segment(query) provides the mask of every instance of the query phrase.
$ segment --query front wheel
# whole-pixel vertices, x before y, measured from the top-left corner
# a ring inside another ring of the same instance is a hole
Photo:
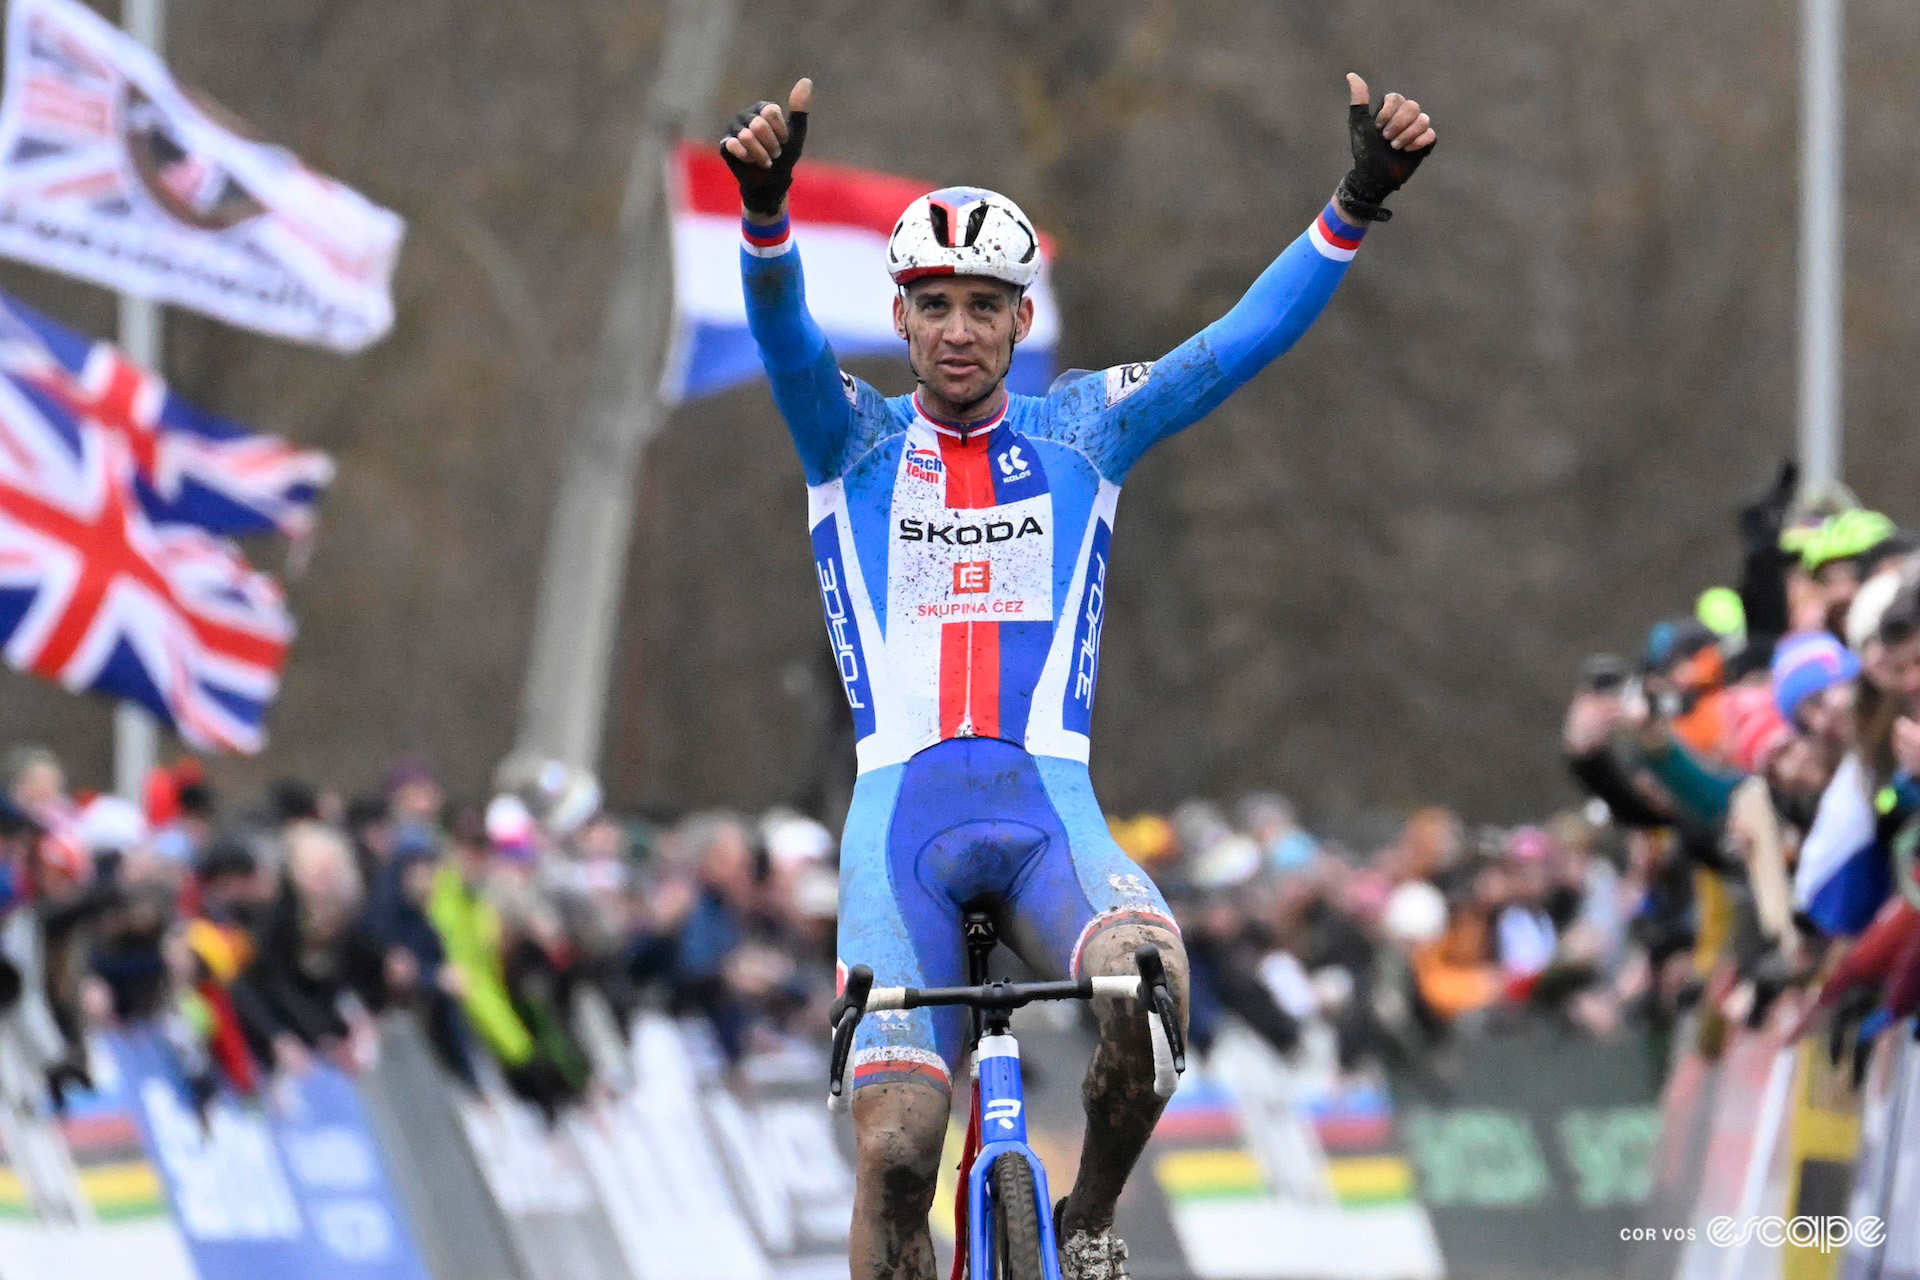
[[[997,1280],[1045,1280],[1047,1273],[1042,1261],[1039,1213],[1033,1171],[1026,1158],[1019,1152],[1002,1153],[991,1170],[991,1181],[994,1193],[995,1265],[993,1272]]]

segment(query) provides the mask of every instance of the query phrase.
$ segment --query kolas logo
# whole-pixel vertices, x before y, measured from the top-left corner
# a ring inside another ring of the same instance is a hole
[[[944,469],[942,460],[938,453],[932,450],[917,448],[908,448],[905,458],[905,473],[911,478],[928,483],[941,483]]]
[[[1020,445],[1016,443],[999,455],[997,464],[1003,479],[1009,482],[1015,482],[1027,479],[1031,473],[1030,467],[1023,453]]]

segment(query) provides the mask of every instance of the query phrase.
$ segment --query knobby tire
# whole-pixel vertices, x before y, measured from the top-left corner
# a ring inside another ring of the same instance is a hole
[[[1040,1213],[1032,1170],[1026,1159],[1018,1152],[1006,1152],[995,1161],[991,1174],[994,1197],[996,1280],[1045,1280],[1046,1272],[1041,1256]]]

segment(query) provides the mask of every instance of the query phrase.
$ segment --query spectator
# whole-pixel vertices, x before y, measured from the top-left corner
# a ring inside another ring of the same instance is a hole
[[[384,781],[383,792],[396,843],[403,839],[424,839],[430,842],[438,835],[441,812],[445,804],[445,794],[425,760],[416,754],[399,757],[390,765]]]
[[[282,1071],[300,1073],[316,1050],[346,1069],[370,1060],[374,1035],[369,1013],[385,1004],[384,955],[357,924],[363,896],[349,845],[334,830],[313,822],[294,822],[283,832],[284,879],[258,933],[256,955],[233,985],[233,1002],[256,1054]]]
[[[680,829],[676,859],[691,869],[695,895],[674,936],[669,964],[673,1007],[682,1010],[697,1009],[711,1021],[728,1060],[736,1061],[744,1054],[754,1013],[752,996],[769,994],[777,986],[763,964],[751,962],[741,971],[731,967],[737,953],[749,942],[758,891],[753,850],[744,824],[733,815],[717,813],[694,816]],[[754,990],[743,991],[730,977],[745,978]]]
[[[1504,865],[1487,869],[1499,887],[1489,891],[1489,905],[1495,913],[1496,952],[1501,967],[1511,980],[1527,982],[1537,977],[1552,961],[1558,941],[1555,922],[1548,910],[1550,840],[1541,828],[1522,827],[1507,836]]]
[[[574,1093],[565,1073],[540,1054],[537,1042],[514,1003],[508,984],[504,926],[490,894],[497,859],[482,816],[467,810],[455,819],[452,835],[453,856],[436,870],[426,911],[446,951],[446,965],[454,971],[451,990],[457,992],[468,1024],[500,1065],[509,1087],[553,1118]]]
[[[433,850],[411,843],[379,867],[365,918],[366,931],[385,951],[385,978],[396,999],[409,1001],[418,1011],[429,1043],[442,1064],[470,1091],[478,1092],[480,1085],[460,1003],[467,989],[460,970],[449,964],[446,946],[428,914],[438,865]]]

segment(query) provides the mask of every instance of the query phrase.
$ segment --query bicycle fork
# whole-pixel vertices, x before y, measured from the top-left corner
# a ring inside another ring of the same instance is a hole
[[[996,1214],[1003,1212],[992,1191],[990,1174],[996,1159],[1010,1152],[1025,1160],[1033,1172],[1042,1262],[1050,1280],[1058,1280],[1058,1255],[1053,1228],[1050,1193],[1043,1164],[1028,1145],[1023,1084],[1017,1040],[1011,1033],[1009,1010],[984,1011],[973,1006],[968,1010],[972,1087],[979,1142],[965,1168],[965,1204],[971,1208],[959,1225],[967,1237],[958,1243],[966,1247],[969,1280],[994,1280]],[[962,917],[969,984],[986,984],[991,955],[998,941],[991,913],[973,908]]]
[[[1007,1028],[1007,1014],[1001,1010],[986,1017],[986,1033],[980,1037],[973,1054],[973,1069],[980,1109],[981,1145],[968,1172],[969,1201],[977,1210],[968,1215],[970,1280],[992,1280],[996,1244],[995,1217],[1004,1210],[994,1199],[989,1175],[996,1161],[1003,1156],[1024,1159],[1032,1171],[1042,1264],[1050,1280],[1058,1280],[1058,1251],[1051,1209],[1052,1202],[1044,1166],[1028,1144],[1022,1079],[1017,1041]]]

